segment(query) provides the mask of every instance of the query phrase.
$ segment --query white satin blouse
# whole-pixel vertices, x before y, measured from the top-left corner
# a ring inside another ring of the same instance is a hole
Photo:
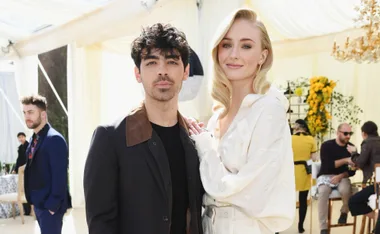
[[[195,140],[200,160],[200,170],[202,182],[207,194],[204,198],[205,205],[226,206],[234,206],[246,213],[248,217],[257,221],[258,229],[266,234],[269,229],[272,233],[285,230],[291,226],[295,217],[296,199],[292,145],[291,144],[291,136],[286,116],[286,112],[288,108],[288,101],[282,93],[273,87],[265,95],[251,94],[245,97],[237,114],[223,137],[219,139],[218,119],[220,112],[216,112],[209,122],[207,127],[208,131],[191,137]]]

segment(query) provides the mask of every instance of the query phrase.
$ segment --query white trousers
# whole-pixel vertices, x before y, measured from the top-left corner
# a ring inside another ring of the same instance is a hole
[[[234,207],[223,207],[207,206],[203,214],[202,221],[203,230],[204,234],[273,234],[256,220],[249,217]]]

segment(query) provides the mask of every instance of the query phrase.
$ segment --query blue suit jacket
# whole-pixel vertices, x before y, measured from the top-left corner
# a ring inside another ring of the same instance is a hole
[[[56,212],[66,212],[67,208],[72,206],[69,204],[68,181],[67,175],[68,165],[68,148],[65,140],[61,134],[54,129],[47,123],[36,136],[34,133],[26,152],[27,162],[25,170],[24,181],[25,195],[29,203],[40,209],[47,209]],[[29,157],[35,136],[38,140],[38,141],[31,158]]]

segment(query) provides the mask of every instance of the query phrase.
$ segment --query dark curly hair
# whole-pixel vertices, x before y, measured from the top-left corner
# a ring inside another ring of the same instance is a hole
[[[132,43],[131,50],[131,56],[135,63],[136,67],[140,69],[141,62],[145,56],[150,54],[152,49],[159,49],[161,53],[174,55],[178,55],[178,52],[182,60],[185,69],[189,62],[190,49],[184,33],[169,24],[164,25],[159,23],[153,25],[142,30],[142,32],[139,37],[135,39]]]

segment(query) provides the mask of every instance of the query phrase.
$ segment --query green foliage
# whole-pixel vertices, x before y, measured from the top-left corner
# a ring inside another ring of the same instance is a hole
[[[286,82],[289,82],[284,86],[280,84],[279,89],[284,90],[286,90],[288,87],[288,83],[292,91],[294,92],[294,88],[295,89],[299,87],[303,88],[304,94],[306,90],[307,91],[310,84],[309,78],[304,77],[300,77],[294,80],[290,80]]]
[[[15,163],[2,163],[0,160],[0,172],[4,173],[4,171],[7,173],[11,173],[12,168],[14,167]]]
[[[310,85],[310,79],[306,77],[300,77],[295,80],[289,81],[290,87],[295,88],[300,87],[304,88],[308,88]]]
[[[345,122],[349,124],[354,127],[356,125],[360,125],[361,121],[358,117],[359,114],[364,112],[363,111],[359,106],[355,104],[353,96],[346,96],[339,92],[335,91],[334,91],[332,95],[333,105],[333,116],[336,117],[338,122],[341,123]]]
[[[67,47],[65,46],[39,55],[39,59],[61,99],[67,110]],[[39,94],[44,96],[47,98],[48,106],[48,120],[52,127],[62,134],[68,143],[68,118],[53,91],[44,76],[41,70],[39,68],[38,79]]]
[[[363,110],[356,104],[353,95],[348,96],[344,95],[340,92],[334,90],[332,94],[332,113],[329,113],[336,118],[339,123],[345,122],[349,124],[354,127],[357,125],[360,125],[361,121],[359,117],[359,114],[363,113]],[[306,100],[308,96],[308,90],[310,86],[310,79],[306,77],[300,77],[295,80],[289,81],[289,85],[293,92],[295,88],[299,87],[303,88],[304,92],[302,93],[306,94]],[[287,84],[286,86],[280,86],[281,89],[284,90],[287,88]]]

